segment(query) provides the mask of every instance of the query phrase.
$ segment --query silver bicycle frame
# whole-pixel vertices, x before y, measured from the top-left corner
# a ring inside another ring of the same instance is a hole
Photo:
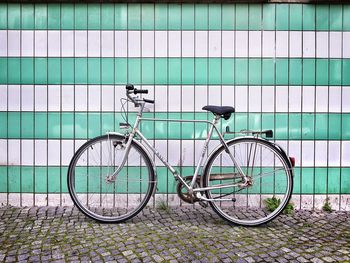
[[[226,188],[244,185],[247,180],[245,175],[243,171],[231,153],[222,135],[216,126],[217,123],[221,116],[215,116],[211,122],[206,120],[191,120],[169,119],[147,118],[142,118],[142,114],[144,109],[145,103],[140,101],[139,106],[139,110],[132,130],[129,134],[128,140],[125,147],[125,152],[121,163],[117,170],[112,174],[115,178],[125,164],[128,154],[130,149],[131,143],[136,133],[142,141],[161,161],[171,172],[175,178],[181,181],[189,192],[199,192],[209,190]],[[151,144],[144,136],[138,128],[141,121],[158,121],[177,122],[206,123],[211,125],[208,134],[201,152],[200,158],[198,162],[194,173],[193,178],[190,184],[186,183],[184,179],[177,172],[166,160]],[[242,177],[244,179],[244,183],[228,184],[202,188],[192,188],[195,184],[197,178],[201,167],[202,167],[208,145],[214,130],[216,131],[219,137],[221,143],[232,160],[239,173]],[[205,197],[201,199],[206,200]]]

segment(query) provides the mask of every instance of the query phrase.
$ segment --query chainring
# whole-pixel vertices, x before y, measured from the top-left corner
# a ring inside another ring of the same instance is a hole
[[[177,193],[181,200],[182,200],[185,202],[192,204],[200,200],[197,198],[192,194],[190,194],[184,184],[180,181],[179,181],[177,185]],[[186,183],[190,184],[193,178],[193,176],[189,176],[182,178],[184,179]],[[193,188],[195,188],[199,187],[199,179],[198,177]]]

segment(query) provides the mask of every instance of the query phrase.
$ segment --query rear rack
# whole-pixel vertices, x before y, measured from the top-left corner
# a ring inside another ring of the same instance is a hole
[[[271,130],[264,130],[260,131],[250,130],[241,130],[238,132],[234,132],[230,131],[230,127],[228,126],[226,126],[226,130],[223,134],[223,135],[228,134],[237,134],[239,133],[248,134],[246,135],[251,134],[254,136],[265,135],[265,137],[270,138],[274,137],[273,136],[273,131]]]

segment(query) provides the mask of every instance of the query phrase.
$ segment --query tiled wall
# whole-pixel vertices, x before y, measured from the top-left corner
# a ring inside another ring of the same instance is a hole
[[[350,209],[350,5],[250,4],[217,5],[196,4],[0,4],[0,203],[18,205],[47,205],[67,204],[66,170],[73,153],[86,139],[114,130],[118,131],[121,118],[120,98],[124,96],[126,82],[151,90],[149,96],[157,101],[148,116],[188,119],[211,119],[211,115],[201,110],[205,104],[234,105],[237,112],[229,121],[223,121],[222,129],[229,125],[231,130],[252,129],[274,129],[275,141],[281,144],[291,155],[296,157],[295,182],[293,201],[297,207],[320,208],[328,195],[335,209]],[[141,127],[144,134],[153,140],[157,148],[186,176],[192,173],[207,131],[207,125],[145,122]],[[158,192],[171,201],[175,190],[175,183],[170,173],[158,163]],[[130,120],[136,117],[131,107]],[[213,140],[210,150],[219,143]]]

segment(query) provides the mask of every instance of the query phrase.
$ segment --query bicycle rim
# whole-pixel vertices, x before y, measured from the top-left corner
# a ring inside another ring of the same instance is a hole
[[[207,198],[218,200],[210,202],[213,209],[222,217],[230,222],[242,225],[251,226],[259,225],[267,222],[273,219],[281,213],[288,203],[292,192],[292,172],[285,157],[274,147],[263,140],[252,138],[241,138],[228,143],[230,151],[245,174],[248,175],[251,185],[245,188],[237,187],[224,188],[206,191]],[[209,159],[203,180],[204,186],[218,186],[221,184],[236,184],[242,182],[242,180],[237,169],[234,165],[232,160],[222,147]],[[228,199],[231,201],[220,201],[220,199]]]
[[[73,201],[82,212],[93,219],[105,222],[120,222],[128,219],[134,216],[141,211],[151,197],[155,183],[154,171],[151,163],[147,155],[140,146],[135,143],[132,144],[125,164],[114,180],[108,180],[108,176],[110,176],[117,170],[121,163],[125,150],[123,143],[124,137],[115,135],[105,135],[94,139],[86,143],[77,151],[70,164],[68,172],[68,183],[69,191]]]

